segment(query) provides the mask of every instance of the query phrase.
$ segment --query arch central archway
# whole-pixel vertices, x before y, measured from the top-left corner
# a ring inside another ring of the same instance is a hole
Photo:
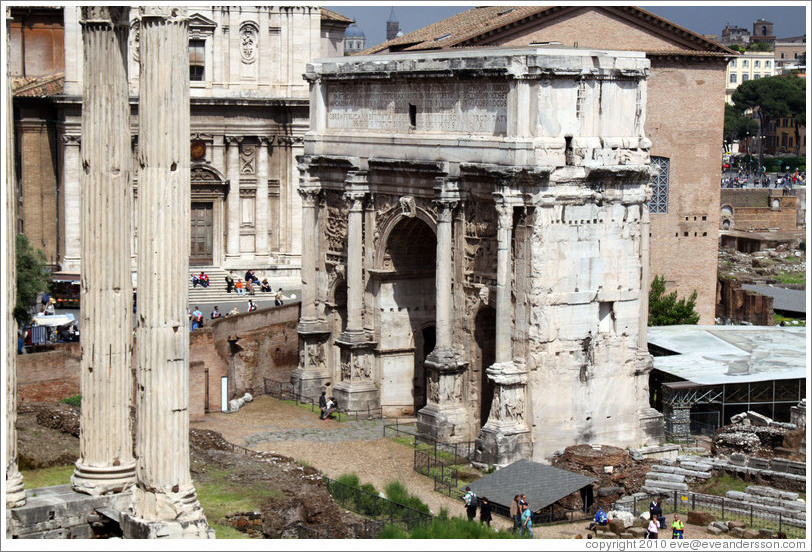
[[[391,230],[385,233],[386,241],[380,261],[381,267],[376,293],[376,307],[380,333],[381,402],[385,415],[412,415],[426,403],[426,375],[423,363],[426,356],[433,349],[435,329],[435,283],[436,239],[434,229],[420,217],[402,217],[392,223]]]

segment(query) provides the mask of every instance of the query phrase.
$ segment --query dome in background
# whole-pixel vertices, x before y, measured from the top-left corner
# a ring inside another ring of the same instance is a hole
[[[345,38],[365,38],[365,33],[357,26],[354,21],[345,31]]]

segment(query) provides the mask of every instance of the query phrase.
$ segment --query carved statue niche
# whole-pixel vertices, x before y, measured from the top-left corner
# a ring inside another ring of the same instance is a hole
[[[350,381],[352,376],[351,355],[350,351],[342,350],[341,353],[341,375],[342,381]]]
[[[243,142],[240,146],[240,174],[252,175],[256,173],[256,166],[255,162],[256,158],[256,145],[251,143]]]
[[[324,351],[321,344],[312,343],[307,346],[308,365],[310,369],[314,369],[320,371],[326,371],[326,362],[324,356]]]
[[[257,42],[258,34],[257,27],[252,23],[244,23],[240,30],[240,39],[241,45],[240,49],[242,62],[246,64],[252,63],[255,61],[257,52]]]
[[[433,371],[430,371],[428,377],[428,388],[427,392],[429,403],[439,404],[440,400],[439,378],[439,374]]]

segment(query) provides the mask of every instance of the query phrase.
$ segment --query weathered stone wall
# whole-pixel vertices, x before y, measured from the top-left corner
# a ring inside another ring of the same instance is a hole
[[[773,305],[774,298],[741,288],[742,282],[721,277],[718,281],[716,316],[729,319],[735,323],[746,321],[756,325],[762,325],[771,326],[775,324]]]
[[[17,396],[20,401],[47,402],[57,401],[80,393],[80,375],[81,345],[78,343],[58,344],[53,351],[17,355]]]

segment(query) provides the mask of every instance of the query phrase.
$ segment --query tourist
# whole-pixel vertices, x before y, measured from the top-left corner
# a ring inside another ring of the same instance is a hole
[[[324,419],[332,419],[332,414],[338,410],[338,402],[333,395],[328,400],[326,404],[325,416]]]
[[[480,522],[489,526],[490,527],[492,516],[491,512],[492,508],[487,498],[483,496],[480,500]]]
[[[198,281],[201,286],[205,288],[209,286],[209,278],[207,274],[205,272],[201,271],[198,277]]]
[[[282,288],[280,287],[277,292],[275,296],[275,306],[282,306],[283,304],[283,299]]]
[[[242,280],[243,279],[238,279],[235,285],[236,291],[238,295],[244,295],[244,284]]]
[[[220,311],[219,310],[218,306],[214,306],[214,308],[211,314],[211,319],[216,319],[221,317],[222,316]]]
[[[466,510],[467,516],[469,521],[473,521],[475,517],[477,508],[477,498],[475,493],[471,490],[469,486],[466,486],[465,490],[466,492],[463,498]]]
[[[326,392],[322,390],[321,396],[319,397],[320,419],[323,420],[326,412],[327,406]]]
[[[239,312],[237,307],[235,307],[225,316],[229,316],[238,314]]]
[[[272,292],[272,289],[270,284],[267,279],[268,278],[264,278],[261,283],[261,284],[260,288],[262,292]]]
[[[232,289],[234,288],[234,284],[233,271],[229,271],[229,273],[225,276],[225,280],[227,285],[227,293],[231,293]]]
[[[514,524],[513,528],[514,532],[518,531],[520,527],[521,523],[521,517],[520,496],[521,495],[517,494],[511,503],[510,508],[510,515],[512,520]]]
[[[520,537],[524,535],[526,529],[529,532],[530,538],[535,538],[532,529],[532,513],[530,509],[529,504],[525,501],[522,506],[523,510],[521,518],[521,528]]]
[[[49,315],[53,315],[55,314],[55,310],[56,300],[52,297],[50,297],[48,303],[45,308],[45,314]]]
[[[244,283],[246,292],[250,295],[255,295],[255,292],[253,284],[251,280],[246,280]]]
[[[656,518],[651,517],[649,521],[647,530],[645,538],[650,539],[658,539],[659,524]]]
[[[196,286],[200,283],[199,280],[198,276],[197,276],[193,274],[190,279],[193,286],[194,287],[198,287]]]
[[[650,505],[649,513],[651,519],[655,519],[658,523],[661,528],[665,528],[665,518],[662,514],[662,510],[660,506],[658,497],[654,497]]]
[[[245,281],[252,284],[259,284],[260,282],[258,278],[254,273],[253,270],[250,269],[246,271],[245,276]]]
[[[192,313],[192,322],[191,329],[193,330],[202,327],[204,324],[204,319],[202,313],[196,305]]]
[[[597,526],[604,526],[608,525],[608,517],[602,508],[598,508],[598,510],[595,515],[594,520],[587,529],[592,530],[596,530]]]
[[[50,298],[50,297],[47,291],[43,291],[42,294],[41,299],[41,303],[44,308],[49,302]]]
[[[674,514],[674,520],[671,525],[672,531],[672,539],[684,539],[684,524],[679,518],[678,514]]]
[[[248,301],[248,307],[247,312],[252,312],[256,310],[257,310],[257,306],[250,298]]]

